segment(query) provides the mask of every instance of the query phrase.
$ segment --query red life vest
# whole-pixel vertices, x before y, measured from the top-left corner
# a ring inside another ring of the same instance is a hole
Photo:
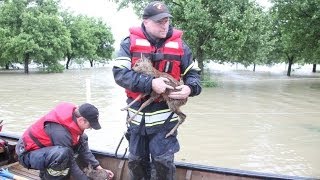
[[[169,74],[179,81],[180,80],[181,72],[180,68],[181,64],[181,59],[184,53],[182,46],[182,39],[181,39],[183,32],[179,30],[174,29],[171,37],[166,40],[164,44],[161,48],[157,48],[151,45],[143,33],[142,29],[139,27],[130,28],[130,51],[132,55],[131,62],[131,67],[133,67],[137,60],[140,59],[143,54],[146,57],[152,58],[153,57],[157,58],[157,60],[153,60],[153,66],[161,72],[165,72]],[[135,92],[129,91],[131,90],[126,89],[127,96],[134,99],[141,93]],[[158,55],[158,57],[154,57]]]
[[[57,106],[51,111],[47,114],[39,119],[24,132],[23,136],[22,136],[26,151],[31,151],[44,147],[52,146],[53,145],[51,141],[50,136],[47,135],[44,128],[45,122],[54,122],[63,125],[70,133],[72,137],[72,142],[73,146],[77,145],[79,141],[80,136],[84,132],[78,127],[77,123],[73,121],[73,113],[76,108],[76,106],[70,103],[62,103]]]

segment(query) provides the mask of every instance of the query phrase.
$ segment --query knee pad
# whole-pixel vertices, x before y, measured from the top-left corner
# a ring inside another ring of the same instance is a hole
[[[42,177],[44,178],[42,179],[50,180],[67,179],[66,177],[69,175],[69,168],[67,168],[63,170],[55,170],[51,168],[48,168],[44,173]]]
[[[64,170],[70,167],[71,161],[73,157],[72,154],[73,156],[72,150],[66,147],[58,146],[55,148],[51,149],[48,155],[47,154],[46,162],[47,166],[45,166],[49,169],[58,170]]]

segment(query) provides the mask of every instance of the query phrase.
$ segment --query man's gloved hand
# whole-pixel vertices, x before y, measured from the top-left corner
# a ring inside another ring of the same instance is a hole
[[[1,168],[0,171],[0,177],[4,177],[9,179],[13,179],[14,178],[14,174],[10,173],[8,169]]]

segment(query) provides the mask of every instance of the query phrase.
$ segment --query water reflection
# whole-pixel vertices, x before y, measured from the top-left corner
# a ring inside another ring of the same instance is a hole
[[[292,175],[320,177],[320,158],[317,153],[320,148],[320,125],[319,118],[320,78],[319,74],[287,77],[282,74],[277,74],[265,72],[235,71],[222,72],[216,70],[212,72],[219,84],[218,88],[205,88],[200,96],[190,98],[187,105],[182,108],[187,115],[187,119],[179,129],[179,137],[181,144],[181,151],[176,155],[176,160],[224,167]],[[61,101],[69,101],[79,104],[86,101],[86,80],[90,79],[91,91],[91,102],[97,106],[100,110],[103,129],[98,131],[92,130],[88,131],[91,147],[107,151],[114,151],[125,129],[125,112],[121,112],[120,108],[125,106],[125,97],[124,90],[115,84],[110,67],[92,69],[70,70],[62,74],[43,74],[33,73],[29,75],[8,73],[0,73],[0,109],[1,119],[7,121],[4,130],[16,132],[22,132],[28,125]],[[121,152],[128,142],[124,142]]]

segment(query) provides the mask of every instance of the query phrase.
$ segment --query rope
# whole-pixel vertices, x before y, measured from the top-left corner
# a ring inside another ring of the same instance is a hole
[[[124,134],[121,138],[116,149],[115,153],[115,157],[118,158],[124,159],[125,156],[127,152],[128,147],[126,148],[124,153],[122,157],[118,157],[118,151],[121,144],[125,136],[125,132]]]

